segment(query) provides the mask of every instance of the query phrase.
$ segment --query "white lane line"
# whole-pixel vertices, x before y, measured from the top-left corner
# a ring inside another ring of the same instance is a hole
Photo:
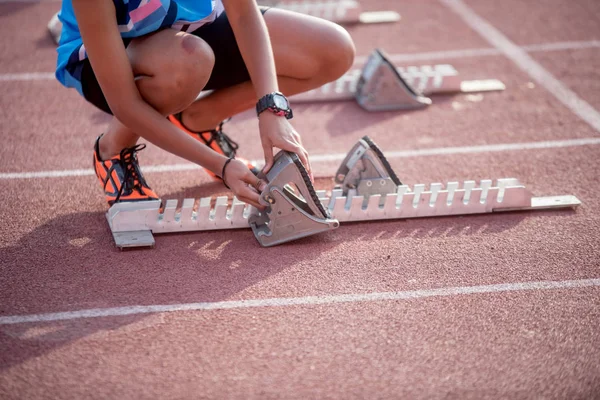
[[[521,48],[514,43],[487,21],[478,15],[461,0],[438,0],[460,16],[464,22],[512,61],[521,69],[529,75],[533,80],[546,89],[575,114],[585,121],[597,131],[600,132],[600,113],[589,104],[579,97],[559,80],[553,76],[550,72],[545,69]]]
[[[291,306],[383,301],[418,299],[431,297],[452,296],[506,292],[582,288],[600,286],[600,279],[584,279],[580,280],[523,282],[475,286],[452,287],[407,291],[366,293],[362,294],[346,294],[322,296],[311,296],[291,298],[274,298],[234,301],[209,302],[163,305],[132,306],[51,313],[7,316],[0,317],[0,325],[71,320],[86,318],[94,318],[185,311],[200,311],[271,307],[284,307]]]
[[[0,0],[0,4],[13,3],[59,3],[63,0]]]
[[[0,74],[0,81],[26,81],[47,80],[51,80],[55,79],[55,73],[35,72],[32,73],[16,73]]]
[[[502,55],[501,51],[495,48],[480,48],[478,49],[471,49],[429,52],[417,53],[397,54],[389,55],[392,61],[398,63],[437,60],[459,59],[473,57],[496,56]],[[596,40],[590,41],[581,41],[559,42],[553,43],[523,46],[522,49],[529,52],[550,52],[564,50],[576,50],[594,48],[600,48],[600,41]],[[0,81],[25,81],[48,80],[54,80],[55,76],[53,72],[33,72],[31,73],[10,73],[0,74]],[[355,65],[363,65],[369,56],[357,56],[354,61]]]
[[[391,60],[396,63],[401,63],[421,61],[437,60],[457,59],[475,57],[498,56],[503,54],[498,48],[479,48],[477,49],[469,49],[418,53],[396,54],[390,55]],[[533,53],[538,52],[548,52],[568,50],[580,50],[594,48],[600,48],[600,41],[595,40],[589,41],[576,41],[560,42],[523,46],[522,50]],[[355,58],[355,64],[364,64],[368,57],[366,56],[360,56]]]
[[[392,151],[384,153],[387,159],[443,155],[467,154],[497,152],[576,147],[600,144],[600,138],[585,138],[578,139],[502,144],[473,146],[430,148],[413,150]],[[59,170],[27,172],[0,173],[0,180],[17,179],[32,179],[86,176],[93,176],[95,172],[91,169],[74,169],[72,170]],[[196,170],[201,167],[191,163],[167,164],[142,167],[144,173],[157,173]],[[345,153],[332,154],[311,155],[311,164],[336,161],[340,161],[347,157]],[[264,159],[250,161],[255,165],[263,165]]]

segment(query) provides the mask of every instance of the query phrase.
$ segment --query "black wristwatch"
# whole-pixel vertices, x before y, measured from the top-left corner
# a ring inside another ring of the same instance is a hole
[[[268,110],[280,116],[285,116],[287,120],[293,118],[293,114],[288,100],[282,93],[278,92],[274,92],[264,96],[258,101],[256,105],[256,109],[257,115],[260,115],[263,111]]]

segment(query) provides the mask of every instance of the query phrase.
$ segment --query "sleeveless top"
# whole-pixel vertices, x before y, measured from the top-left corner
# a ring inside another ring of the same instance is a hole
[[[223,11],[221,0],[113,0],[116,11],[116,17],[120,34],[123,39],[129,39],[142,36],[164,28],[171,28],[188,32],[192,32],[203,25],[214,21]],[[82,63],[87,57],[72,6],[72,0],[63,0],[59,18],[62,23],[62,29],[60,41],[57,51],[58,55],[57,62],[56,77],[64,86],[77,89],[82,96],[81,77]]]

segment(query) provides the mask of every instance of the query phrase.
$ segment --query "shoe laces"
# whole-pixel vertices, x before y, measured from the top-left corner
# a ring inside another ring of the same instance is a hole
[[[118,202],[126,186],[130,191],[137,190],[141,195],[145,194],[144,189],[147,185],[141,173],[137,159],[136,153],[146,148],[146,144],[138,144],[138,145],[121,150],[119,162],[124,172],[123,182],[116,197],[115,202]]]
[[[219,145],[224,153],[228,153],[223,147],[224,143],[230,149],[229,154],[225,154],[227,156],[231,158],[235,157],[239,146],[237,142],[230,138],[227,134],[223,132],[223,124],[230,120],[230,118],[221,122],[217,128],[206,132],[202,132],[200,135],[209,147],[215,139]],[[211,135],[210,139],[206,140],[203,135],[205,133],[210,133]]]

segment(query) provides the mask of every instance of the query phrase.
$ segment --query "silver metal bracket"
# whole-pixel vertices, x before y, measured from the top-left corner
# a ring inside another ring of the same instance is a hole
[[[390,59],[380,50],[375,50],[372,56],[375,67],[380,66],[382,70],[374,70],[370,76],[367,67],[371,68],[368,61],[363,69],[353,69],[335,81],[308,92],[296,95],[291,98],[294,103],[357,100],[359,83],[361,76],[364,81],[362,88],[362,95],[376,100],[375,105],[383,103],[382,107],[367,105],[369,111],[388,110],[406,110],[424,107],[432,103],[428,96],[443,94],[466,93],[475,93],[505,90],[505,85],[500,81],[495,79],[477,80],[463,80],[456,69],[452,65],[446,64],[397,67],[395,69],[403,83],[399,82],[397,77],[389,67],[393,65]],[[415,94],[420,95],[425,103],[414,100]],[[380,75],[377,86],[369,81]],[[382,66],[383,59],[387,60],[386,67]]]
[[[249,224],[261,246],[268,247],[340,227],[339,222],[331,218],[328,211],[322,206],[305,169],[296,155],[292,153],[281,151],[276,155],[273,166],[267,174],[258,177],[266,179],[268,184],[261,194],[260,203],[266,207],[263,211],[254,208],[248,219]]]

